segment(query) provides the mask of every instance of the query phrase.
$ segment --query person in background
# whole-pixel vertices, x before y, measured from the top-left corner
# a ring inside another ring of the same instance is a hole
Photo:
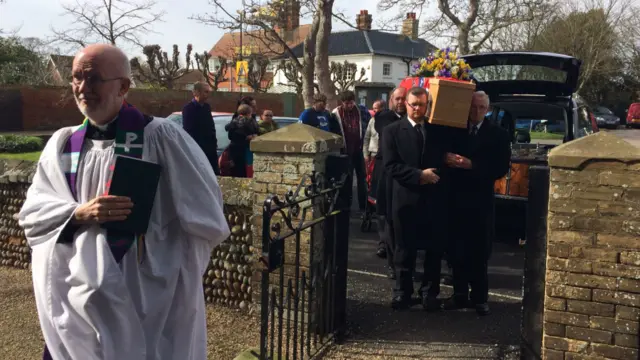
[[[278,125],[273,119],[273,112],[274,111],[266,109],[268,110],[264,110],[262,114],[261,119],[258,123],[259,127],[259,135],[262,135],[272,131],[278,130]]]
[[[375,130],[375,115],[368,122],[363,141],[363,152],[365,159],[365,163],[368,164],[375,156],[377,152],[378,148],[378,141],[379,137],[377,132]],[[379,112],[385,109],[386,104],[384,100],[380,99],[375,101],[372,107],[374,114]]]
[[[378,112],[375,117],[371,120],[374,132],[378,135],[377,151],[375,155],[375,163],[373,172],[371,193],[376,199],[376,205],[377,225],[379,237],[379,242],[376,255],[381,258],[386,258],[388,266],[387,274],[390,279],[395,279],[395,270],[393,256],[395,244],[393,240],[393,234],[389,226],[390,219],[387,215],[387,207],[389,203],[389,194],[387,191],[387,175],[384,168],[382,150],[380,144],[382,144],[382,136],[384,128],[390,124],[401,119],[406,113],[406,94],[407,90],[404,88],[396,88],[390,94],[389,109],[385,109]]]
[[[195,141],[205,154],[216,175],[221,175],[218,164],[217,145],[217,135],[210,105],[206,102],[210,93],[211,89],[208,84],[201,82],[195,82],[193,90],[193,99],[183,107],[182,113],[183,121],[183,128]]]
[[[31,248],[33,285],[39,319],[45,343],[43,360],[80,359],[106,359],[203,360],[207,358],[206,313],[202,280],[213,249],[229,236],[230,232],[223,210],[223,197],[213,170],[204,164],[208,160],[195,141],[183,131],[165,119],[145,115],[124,100],[132,82],[130,63],[123,51],[112,45],[98,44],[85,47],[75,57],[72,64],[72,92],[79,110],[86,118],[81,125],[63,128],[55,132],[45,146],[19,216],[19,223]],[[107,194],[115,158],[125,156],[160,164],[162,171],[146,235],[105,229],[105,223],[125,220],[136,208],[129,198]]]
[[[253,97],[249,96],[244,96],[239,99],[237,103],[236,112],[233,114],[232,119],[235,119],[238,115],[237,109],[238,109],[240,105],[244,104],[249,106],[251,109],[251,116],[253,120],[257,122],[257,103],[255,99]]]
[[[335,117],[331,113],[326,110],[327,97],[323,94],[316,93],[313,97],[313,106],[304,110],[299,117],[299,122],[319,129],[337,134],[342,136],[341,128]]]
[[[355,103],[355,94],[351,91],[346,91],[341,94],[341,105],[334,109],[332,113],[336,116],[344,139],[344,149],[346,154],[349,158],[350,166],[349,178],[352,178],[354,171],[356,175],[358,204],[360,211],[364,211],[366,206],[367,196],[366,174],[363,151],[363,139],[365,129],[362,128],[362,124],[368,124],[370,117],[368,110]]]
[[[259,127],[253,116],[253,110],[251,106],[243,102],[238,108],[231,122],[225,126],[230,141],[229,148],[229,154],[232,162],[231,169],[231,176],[236,177],[252,177],[251,171],[248,171],[252,165],[253,156],[250,150],[250,141],[259,135]]]
[[[494,183],[509,171],[511,152],[509,135],[505,130],[485,119],[490,103],[487,93],[480,91],[473,94],[466,136],[457,149],[458,154],[450,152],[446,154],[446,164],[451,170],[452,187],[451,198],[449,202],[451,217],[459,220],[450,224],[450,241],[453,245],[453,279],[454,295],[443,303],[446,310],[452,310],[471,307],[481,316],[489,314],[488,297],[489,286],[488,281],[488,261],[490,256],[494,234]]]
[[[372,108],[374,112],[374,114],[386,109],[387,109],[387,105],[385,100],[381,99],[380,99],[378,100],[377,100],[373,103]]]

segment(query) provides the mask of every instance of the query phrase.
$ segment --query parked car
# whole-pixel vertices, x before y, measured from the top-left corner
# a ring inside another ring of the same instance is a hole
[[[506,129],[511,135],[513,143],[512,148],[511,168],[506,177],[495,183],[496,197],[496,224],[498,233],[501,238],[509,241],[525,239],[527,198],[528,194],[528,169],[530,165],[547,165],[547,152],[559,143],[566,142],[599,131],[592,111],[574,92],[576,88],[580,69],[581,61],[571,56],[549,53],[521,52],[497,52],[462,56],[473,70],[478,90],[486,92],[490,97],[492,109],[490,120]],[[547,134],[534,144],[527,143],[527,136],[518,127],[531,126],[531,122],[522,122],[518,125],[518,119],[531,119],[538,122],[533,125],[535,129],[557,132],[559,139]]]
[[[605,107],[601,106],[596,106],[592,109],[595,116],[597,124],[599,128],[609,128],[616,129],[620,124],[620,118],[614,114],[611,110]]]
[[[640,103],[634,103],[629,106],[629,108],[627,111],[626,122],[626,126],[630,128],[636,128],[640,127]]]
[[[230,143],[225,127],[231,120],[233,113],[217,112],[212,112],[212,114],[215,125],[217,140],[217,152],[219,157],[224,150]],[[273,117],[274,121],[281,127],[283,127],[298,122],[298,118],[286,117]],[[166,118],[181,128],[182,126],[182,112],[175,112]]]

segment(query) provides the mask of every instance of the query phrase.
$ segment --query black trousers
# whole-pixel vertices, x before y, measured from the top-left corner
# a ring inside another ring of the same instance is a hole
[[[426,202],[421,202],[425,204],[417,207],[418,211],[409,207],[401,211],[394,211],[392,215],[392,226],[395,244],[393,259],[396,275],[396,279],[393,291],[393,296],[402,296],[409,297],[414,293],[413,282],[413,277],[416,265],[417,252],[421,248],[426,248],[423,272],[424,275],[419,290],[419,295],[434,297],[438,296],[440,292],[441,262],[443,255],[443,250],[442,246],[444,238],[440,236],[442,223],[430,217]]]
[[[385,215],[377,215],[377,227],[379,238],[379,247],[386,249],[387,263],[390,269],[394,269],[395,267],[393,258],[395,244],[393,240],[393,237],[391,225],[388,223]]]
[[[354,153],[349,155],[349,159],[350,167],[348,175],[348,184],[352,186],[353,178],[353,173],[355,172],[356,179],[357,183],[357,191],[358,203],[360,211],[364,211],[366,206],[368,189],[366,182],[366,173],[364,157],[363,153],[361,149],[354,151]]]
[[[488,299],[489,282],[488,281],[488,265],[490,241],[489,229],[491,218],[479,214],[483,213],[474,212],[467,216],[462,216],[465,222],[464,226],[452,226],[450,231],[452,235],[450,240],[452,244],[450,257],[453,263],[453,276],[454,296],[458,296],[462,298],[469,298],[473,304],[479,304],[486,303]]]

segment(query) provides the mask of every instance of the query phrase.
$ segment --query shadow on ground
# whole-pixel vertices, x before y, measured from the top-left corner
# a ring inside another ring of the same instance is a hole
[[[376,257],[377,237],[374,226],[371,232],[362,233],[359,228],[360,220],[356,218],[352,220],[349,253],[349,267],[347,312],[348,334],[346,340],[329,352],[326,359],[519,359],[523,251],[519,245],[495,244],[489,272],[491,290],[490,303],[492,314],[486,317],[480,317],[472,310],[432,313],[425,313],[419,305],[406,312],[397,312],[390,309],[391,281],[382,276],[386,273],[386,260]],[[441,297],[451,296],[451,288],[443,285]],[[421,269],[423,256],[420,256],[417,268]],[[448,271],[445,263],[442,270]]]

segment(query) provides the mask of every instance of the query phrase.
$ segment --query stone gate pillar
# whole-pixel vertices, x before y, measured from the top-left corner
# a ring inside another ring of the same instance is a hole
[[[550,174],[546,283],[544,306],[542,358],[547,360],[592,359],[638,359],[640,311],[640,130],[602,132],[561,145],[551,151],[549,158]]]
[[[280,200],[284,200],[284,194],[291,189],[295,190],[300,183],[304,175],[312,172],[325,173],[325,165],[327,158],[330,154],[336,154],[342,146],[342,137],[302,124],[293,124],[272,132],[268,133],[257,138],[251,142],[251,149],[254,154],[254,197],[253,242],[256,254],[262,254],[262,214],[264,202],[268,195],[274,194],[278,196]],[[309,269],[320,260],[324,250],[322,246],[323,242],[318,240],[323,238],[322,227],[316,226],[301,233],[300,250],[300,272],[304,270],[309,277]],[[295,271],[294,262],[296,254],[295,236],[290,236],[285,240],[284,269],[286,281],[295,277]],[[253,280],[253,300],[256,305],[260,304],[261,298],[261,272],[255,270]],[[270,278],[270,284],[279,284],[278,272],[274,272]],[[306,214],[309,219],[318,216],[317,209],[313,208]],[[304,189],[301,189],[301,196],[304,197]],[[278,216],[276,215],[273,222],[277,222]]]

